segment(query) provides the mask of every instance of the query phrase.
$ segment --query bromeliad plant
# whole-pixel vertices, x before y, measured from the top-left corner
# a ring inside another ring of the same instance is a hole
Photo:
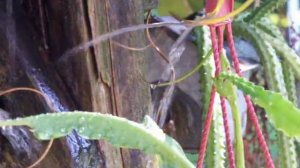
[[[296,106],[295,85],[294,87],[295,77],[300,80],[300,58],[287,45],[277,27],[265,24],[268,20],[267,15],[286,1],[265,0],[260,7],[237,17],[235,22],[230,18],[251,4],[254,0],[249,0],[236,11],[232,12],[234,0],[224,0],[216,1],[210,0],[206,8],[210,17],[191,25],[194,26],[201,25],[196,31],[197,41],[200,55],[204,56],[205,62],[201,62],[202,68],[200,72],[204,78],[202,87],[204,110],[208,111],[206,119],[197,167],[202,167],[206,153],[206,167],[225,167],[225,148],[227,147],[230,167],[245,167],[243,143],[241,132],[241,123],[235,93],[237,88],[244,92],[250,118],[256,129],[256,133],[264,153],[267,167],[275,167],[272,160],[251,101],[250,96],[255,104],[265,109],[269,120],[278,131],[280,139],[281,161],[282,167],[297,167],[293,137],[300,138],[300,111]],[[160,165],[167,166],[185,168],[195,167],[187,158],[179,144],[173,139],[165,134],[150,117],[146,116],[142,124],[119,117],[105,114],[81,112],[76,111],[51,114],[43,114],[35,116],[3,121],[0,122],[1,127],[24,125],[30,127],[37,138],[43,140],[48,140],[68,135],[72,130],[76,130],[80,135],[88,139],[105,139],[115,146],[142,150],[148,153],[159,155],[162,161]],[[270,91],[245,80],[239,76],[241,75],[239,64],[235,50],[232,29],[237,36],[245,38],[253,43],[260,55],[265,71]],[[227,98],[232,109],[235,126],[235,138],[233,147],[230,139],[225,102]],[[237,75],[231,73],[229,64],[223,50],[223,33],[225,27],[235,70]],[[121,32],[115,32],[97,39],[101,41]],[[211,47],[214,57],[209,57]],[[79,49],[70,51],[67,55]],[[145,28],[141,25],[137,29]],[[209,25],[208,27],[202,25]]]

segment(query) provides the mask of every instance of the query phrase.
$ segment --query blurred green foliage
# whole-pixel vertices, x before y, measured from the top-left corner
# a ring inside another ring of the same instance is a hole
[[[182,19],[191,14],[194,12],[198,11],[203,9],[205,4],[205,0],[160,0],[159,3],[157,11],[158,15],[163,16],[170,15],[174,15],[177,17]],[[238,7],[243,1],[235,1],[235,7]]]
[[[157,10],[159,15],[163,16],[166,15],[174,15],[180,18],[183,18],[194,12],[202,9],[204,5],[204,0],[160,0],[159,3],[158,9]]]

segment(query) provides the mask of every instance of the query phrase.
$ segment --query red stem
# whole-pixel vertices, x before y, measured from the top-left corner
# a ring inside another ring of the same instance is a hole
[[[205,152],[207,144],[209,132],[210,130],[212,118],[213,112],[214,98],[215,100],[216,91],[215,87],[213,84],[211,91],[210,102],[208,111],[207,116],[205,122],[205,126],[202,134],[201,145],[199,151],[198,161],[197,164],[197,168],[202,168],[204,159]]]
[[[199,156],[197,164],[197,168],[202,168],[208,139],[209,132],[210,130],[213,111],[214,100],[216,92],[215,86],[214,85],[212,86],[210,102],[208,111],[205,123],[204,131],[203,132],[201,144],[199,151]],[[211,37],[215,63],[216,68],[215,75],[215,77],[219,75],[221,71],[220,54],[221,52],[222,54],[223,44],[223,26],[218,27],[219,38],[217,43],[216,27],[212,26],[210,26]],[[227,117],[227,113],[225,104],[225,100],[222,96],[221,99],[221,103],[223,118],[225,132],[227,148],[229,155],[230,166],[231,168],[235,168],[235,162],[233,150],[230,138],[230,134]]]
[[[250,96],[246,95],[245,94],[245,99],[247,104],[249,116],[250,116],[250,119],[253,123],[255,127],[256,132],[258,139],[258,140],[263,151],[264,156],[266,160],[266,166],[269,168],[274,168],[274,164],[270,154],[269,151],[269,150],[262,132],[260,127],[258,119],[255,112],[253,104],[250,98]],[[226,23],[227,33],[227,37],[230,49],[231,55],[234,65],[235,70],[238,75],[241,76],[241,72],[237,55],[234,44],[234,41],[232,31],[231,23],[227,24]]]
[[[225,98],[221,96],[220,98],[221,102],[222,111],[223,119],[225,134],[227,150],[229,158],[229,162],[230,168],[234,168],[236,167],[235,162],[235,158],[232,144],[231,142],[229,125],[228,120],[228,116],[226,107],[225,102]],[[218,73],[221,73],[221,69],[222,69],[220,61],[220,57],[222,54],[223,50],[224,32],[224,27],[222,24],[221,26],[217,26],[218,35],[218,57],[217,57],[214,59],[218,61],[215,61],[216,67],[216,76],[220,74]],[[211,37],[212,41],[212,46],[216,45],[216,41],[212,39],[216,39],[216,33],[212,31],[214,31],[216,30],[211,28]],[[217,53],[214,53],[215,56]]]

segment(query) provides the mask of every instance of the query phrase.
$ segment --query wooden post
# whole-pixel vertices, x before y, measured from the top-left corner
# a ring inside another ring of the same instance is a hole
[[[77,53],[66,60],[61,62],[59,61],[61,55],[67,50],[83,42],[85,42],[101,34],[124,27],[132,25],[140,24],[144,22],[144,3],[140,0],[127,1],[105,0],[54,0],[49,1],[45,4],[48,15],[48,22],[50,54],[53,61],[58,62],[57,69],[66,83],[78,106],[81,110],[98,111],[104,113],[109,113],[127,118],[136,121],[141,121],[144,115],[148,113],[148,107],[150,103],[150,92],[148,87],[141,79],[147,68],[146,65],[147,52],[137,52],[126,49],[114,44],[117,42],[127,46],[136,47],[141,47],[145,46],[145,36],[143,31],[130,33],[115,37],[106,42],[94,46],[87,50]],[[100,139],[98,149],[101,154],[100,159],[103,167],[145,167],[154,163],[147,156],[136,150],[117,149]]]

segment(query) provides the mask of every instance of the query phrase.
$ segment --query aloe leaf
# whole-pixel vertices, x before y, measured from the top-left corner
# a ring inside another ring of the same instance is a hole
[[[287,0],[266,0],[258,7],[252,11],[251,12],[244,20],[247,22],[256,24],[258,22],[264,17],[268,15],[276,9],[283,5],[286,1]]]
[[[262,60],[264,66],[265,74],[267,74],[268,80],[267,84],[268,84],[270,90],[276,91],[280,93],[285,97],[287,97],[287,92],[285,82],[283,79],[283,70],[281,64],[281,62],[278,57],[275,51],[269,42],[265,41],[264,42],[260,35],[258,38],[262,40],[262,45],[260,49],[266,50],[261,56]],[[295,164],[292,164],[294,159],[296,159],[293,154],[294,152],[295,154],[295,148],[289,144],[293,143],[293,139],[291,138],[286,137],[282,132],[278,132],[277,135],[278,140],[277,142],[278,144],[281,167],[283,167],[296,168]]]
[[[276,57],[272,57],[272,55],[276,55],[275,51],[272,46],[268,42],[264,40],[258,32],[258,28],[249,25],[243,22],[237,22],[239,23],[234,23],[233,28],[236,35],[240,37],[244,38],[252,43],[255,47],[261,57],[264,69],[272,69],[274,65],[275,67],[276,65],[276,61],[274,60],[268,60],[271,59],[276,59]],[[265,72],[269,86],[269,87],[274,88],[276,87],[274,86],[273,86],[276,82],[273,77],[274,75],[274,71],[265,71]],[[281,71],[278,73],[282,73]]]
[[[279,55],[283,57],[290,65],[295,73],[295,76],[298,78],[296,79],[300,79],[300,58],[293,49],[289,47],[287,43],[279,39],[273,37],[269,35],[258,29],[257,30],[257,31],[260,35],[263,38],[271,44]]]
[[[251,41],[255,46],[260,55],[265,72],[267,80],[268,87],[272,90],[280,92],[283,96],[287,96],[286,86],[285,85],[285,81],[282,80],[283,78],[282,68],[280,59],[278,57],[276,52],[271,44],[271,41],[264,38],[264,34],[270,37],[279,36],[276,40],[280,41],[284,45],[286,45],[281,34],[280,36],[278,31],[273,31],[272,28],[258,24],[258,28],[252,25],[250,26],[242,22],[238,22],[240,23],[234,25],[235,30],[239,30],[236,33],[240,36],[242,36],[247,39]],[[291,144],[292,139],[285,137],[282,132],[278,132],[278,140],[275,141],[278,142],[278,146],[280,150],[279,155],[281,155],[281,167],[294,167],[292,163],[295,158],[293,154],[295,150]],[[259,28],[263,27],[263,29]]]
[[[255,37],[259,42],[259,46],[256,46],[260,54],[260,55],[264,68],[267,79],[268,88],[274,91],[276,91],[280,93],[285,97],[287,97],[287,93],[285,83],[285,81],[281,79],[283,79],[283,70],[281,64],[281,62],[278,57],[275,50],[269,42],[263,39],[259,32],[261,30],[253,27],[255,33],[251,35],[253,35],[257,36]],[[294,161],[295,159],[292,154],[295,152],[295,148],[294,148],[288,144],[291,144],[292,139],[287,137],[281,132],[277,132],[277,141],[276,141],[278,145],[280,162],[281,166],[279,167],[288,167],[292,168],[293,166],[291,164],[293,159]]]
[[[257,27],[273,37],[278,39],[284,42],[285,42],[285,38],[279,28],[279,27],[272,23],[268,17],[265,17],[263,18],[258,22],[256,24]]]
[[[290,65],[286,60],[282,61],[282,65],[283,71],[284,81],[286,85],[286,87],[288,98],[291,101],[297,106],[297,98],[296,93],[295,78],[294,74]],[[287,165],[287,167],[296,168],[297,168],[298,165],[297,156],[295,144],[295,140],[296,139],[293,138],[289,139],[287,145],[290,150],[289,154],[288,152],[289,165]]]
[[[296,81],[295,78],[294,73],[291,68],[289,63],[285,60],[281,62],[282,63],[284,79],[286,85],[287,93],[289,100],[291,100],[296,106],[298,102],[298,100],[296,90],[296,84],[295,86]]]
[[[139,149],[148,153],[160,155],[165,165],[173,165],[173,167],[188,168],[194,168],[194,166],[186,157],[181,147],[175,140],[163,133],[163,132],[149,116],[146,116],[142,124],[127,120],[127,119],[107,114],[75,111],[76,112],[49,113],[12,120],[0,121],[0,127],[9,126],[18,126],[22,125],[30,127],[37,138],[41,140],[47,140],[57,138],[68,135],[72,130],[76,130],[82,137],[89,139],[98,139],[102,138],[107,140],[113,145],[117,147],[121,147],[133,149]]]
[[[225,155],[226,151],[225,140],[225,135],[223,123],[222,113],[220,103],[220,99],[219,94],[216,94],[213,107],[213,116],[212,121],[207,148],[206,156],[205,161],[206,166],[212,168],[225,168]],[[210,101],[210,95],[213,82],[212,76],[213,78],[215,70],[214,60],[211,56],[208,61],[202,66],[199,72],[200,74],[200,83],[201,97],[202,111],[206,114],[208,110]],[[211,44],[210,33],[208,26],[203,26],[195,29],[197,47],[198,45],[199,55],[202,56],[207,54],[211,48]],[[199,60],[201,61],[206,58],[200,57]],[[206,120],[203,117],[202,121]],[[207,115],[202,115],[205,117]]]
[[[293,137],[300,138],[300,110],[291,102],[281,94],[273,91],[266,90],[262,87],[254,84],[236,75],[226,73],[222,72],[218,77],[217,80],[219,84],[225,81],[230,81],[245,93],[251,96],[254,103],[264,108],[266,111],[268,117],[271,122],[275,127],[277,129],[281,131],[289,137]]]

